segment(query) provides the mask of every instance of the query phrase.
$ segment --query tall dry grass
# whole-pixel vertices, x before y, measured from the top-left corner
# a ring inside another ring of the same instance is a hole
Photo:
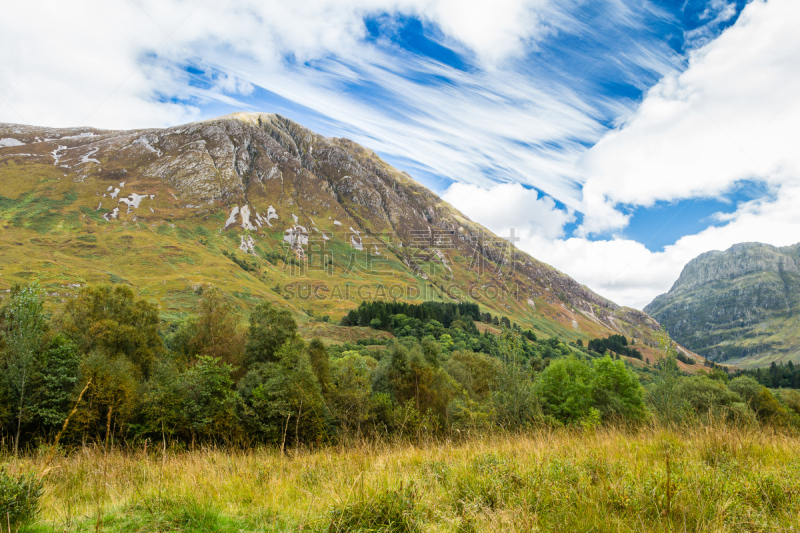
[[[30,531],[606,531],[664,532],[669,531],[800,531],[800,440],[770,429],[719,426],[666,430],[653,427],[635,432],[602,428],[595,431],[546,430],[524,435],[506,435],[421,445],[361,442],[315,450],[295,450],[283,456],[275,449],[175,451],[151,445],[134,450],[90,448],[76,450],[51,462],[39,521]],[[2,459],[12,471],[43,471],[48,453],[34,456]]]

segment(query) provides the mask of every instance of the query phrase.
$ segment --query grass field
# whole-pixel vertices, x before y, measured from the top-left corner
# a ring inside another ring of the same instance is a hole
[[[135,451],[84,449],[54,460],[47,474],[41,516],[27,531],[106,531],[110,532],[191,531],[633,531],[651,532],[796,531],[800,525],[800,439],[768,430],[719,427],[670,431],[647,429],[633,433],[618,430],[578,431],[544,431],[522,436],[465,439],[461,442],[379,445],[365,443],[282,454],[276,449],[234,452],[215,449],[192,451],[163,450],[155,443]],[[1,458],[11,472],[43,471],[45,453],[21,459]]]

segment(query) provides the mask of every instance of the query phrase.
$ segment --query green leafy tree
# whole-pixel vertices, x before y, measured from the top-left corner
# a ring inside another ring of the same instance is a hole
[[[35,402],[33,406],[36,420],[47,430],[56,430],[60,429],[73,404],[72,396],[79,380],[79,369],[80,359],[75,344],[62,335],[56,335],[50,342],[43,354],[43,364],[36,381]]]
[[[362,424],[367,422],[369,415],[371,394],[372,396],[371,375],[378,362],[369,357],[365,357],[355,353],[349,353],[344,356],[333,361],[331,367],[332,387],[329,395],[332,413],[342,431],[347,434],[362,434]]]
[[[594,361],[593,367],[594,373],[592,388],[593,407],[599,410],[604,420],[626,419],[640,421],[646,418],[647,414],[643,399],[644,392],[636,375],[629,371],[621,361],[612,361],[608,356]]]
[[[320,385],[323,395],[327,396],[331,388],[331,374],[328,350],[319,338],[314,338],[309,344],[307,350],[310,363]]]
[[[145,434],[149,433],[160,435],[164,444],[168,435],[171,436],[187,428],[182,425],[184,413],[182,409],[184,402],[185,383],[177,364],[170,359],[162,359],[156,363],[148,380],[142,384],[138,409],[140,422],[139,432]]]
[[[32,379],[41,364],[41,349],[44,343],[47,324],[43,314],[43,302],[41,290],[38,285],[34,283],[12,293],[10,300],[5,309],[6,329],[5,335],[4,366],[16,413],[16,423],[14,443],[14,455],[18,454],[19,444],[23,419],[29,411],[30,388]]]
[[[439,367],[442,349],[442,345],[432,336],[427,336],[422,338],[421,346],[425,360],[433,367]]]
[[[770,423],[780,425],[786,425],[789,421],[789,417],[786,410],[769,390],[751,377],[747,376],[741,376],[734,379],[730,382],[729,388],[740,396],[749,406],[756,415],[759,421],[766,423]]]
[[[257,363],[277,362],[277,352],[286,342],[297,338],[297,325],[289,310],[281,309],[269,302],[262,302],[253,311],[250,317],[249,334],[246,345],[246,364],[251,365]]]
[[[481,402],[488,398],[492,390],[496,390],[499,377],[502,371],[502,362],[497,358],[469,351],[456,351],[447,361],[444,368],[467,393],[471,399]]]
[[[215,358],[230,364],[240,364],[243,346],[243,338],[238,329],[241,318],[228,301],[222,291],[215,287],[209,287],[204,290],[199,305],[196,334],[192,342],[195,354]]]
[[[455,382],[441,369],[433,366],[427,361],[422,349],[415,339],[411,351],[398,342],[393,344],[389,354],[389,363],[386,374],[391,387],[392,394],[395,404],[402,406],[411,405],[420,416],[430,412],[441,420],[446,418],[447,404],[458,388]]]
[[[158,331],[159,319],[157,306],[135,296],[131,288],[124,285],[112,285],[88,286],[81,289],[75,298],[68,300],[60,317],[61,331],[77,345],[80,354],[97,352],[109,358],[126,357],[145,378],[155,360],[163,354],[163,344]]]
[[[437,339],[443,334],[445,333],[445,329],[442,323],[436,320],[430,320],[424,327],[424,335],[430,335]]]
[[[529,367],[523,361],[523,341],[520,336],[505,330],[498,343],[498,353],[502,362],[501,369],[497,376],[492,393],[492,402],[495,421],[506,429],[519,429],[529,427],[541,418],[541,407],[529,371]]]
[[[242,418],[249,432],[275,444],[309,442],[321,442],[327,435],[328,414],[320,385],[314,372],[302,341],[296,339],[285,343],[274,352],[271,361],[255,363],[239,383],[237,389],[242,401],[241,408]]]
[[[73,428],[83,427],[84,438],[95,436],[98,442],[104,440],[106,444],[111,443],[115,433],[124,434],[135,410],[138,398],[139,383],[137,367],[123,354],[112,358],[97,350],[82,358],[80,365],[81,382],[91,381],[92,385],[89,390],[88,399],[80,405]]]
[[[656,377],[652,385],[647,388],[646,401],[661,422],[667,424],[672,424],[680,422],[691,412],[690,406],[677,389],[681,379],[681,372],[677,363],[677,351],[667,332],[662,328],[658,335],[658,340],[663,357],[658,363]]]
[[[197,439],[218,439],[233,436],[237,425],[236,404],[236,395],[233,389],[234,382],[232,376],[235,369],[218,358],[200,355],[196,364],[190,367],[181,378],[180,392],[181,396],[181,426],[190,433],[193,445]]]
[[[741,397],[726,386],[724,382],[705,376],[692,376],[681,379],[676,388],[677,394],[690,404],[698,414],[717,415],[727,418],[735,404],[742,402]]]
[[[554,360],[538,377],[536,383],[536,391],[545,413],[564,423],[577,423],[589,416],[594,403],[593,395],[594,381],[593,368],[575,356]]]

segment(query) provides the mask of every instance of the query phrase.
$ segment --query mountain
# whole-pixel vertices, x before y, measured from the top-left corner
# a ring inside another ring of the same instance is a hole
[[[322,328],[319,317],[328,316],[333,323],[364,299],[387,298],[477,302],[485,312],[506,317],[524,327],[568,340],[586,339],[618,332],[652,345],[654,321],[644,313],[616,305],[549,266],[512,247],[369,150],[347,139],[323,137],[279,115],[239,113],[216,119],[164,129],[110,131],[87,128],[57,129],[0,123],[0,283],[4,288],[37,279],[53,298],[66,298],[83,284],[103,282],[128,283],[161,306],[163,320],[173,321],[192,311],[203,283],[218,285],[244,310],[265,298],[289,307],[307,327]]]
[[[658,296],[644,310],[662,323],[676,341],[713,361],[725,361],[738,366],[747,367],[765,366],[774,361],[800,361],[800,244],[781,248],[759,243],[744,243],[735,245],[725,251],[712,251],[699,256],[688,263],[668,293]]]

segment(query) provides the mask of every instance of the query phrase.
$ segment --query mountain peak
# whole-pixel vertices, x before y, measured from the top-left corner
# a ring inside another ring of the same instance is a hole
[[[736,244],[724,251],[707,252],[693,259],[685,266],[678,279],[668,293],[659,296],[644,309],[661,322],[678,342],[715,361],[733,361],[736,365],[757,366],[776,360],[800,360],[800,336],[798,332],[800,311],[800,245],[777,247],[768,244],[748,242]]]
[[[198,283],[217,283],[245,307],[257,299],[272,299],[304,316],[308,313],[341,315],[365,298],[437,298],[443,301],[472,301],[523,326],[570,340],[620,333],[647,341],[658,324],[643,313],[615,305],[549,266],[510,246],[508,241],[472,221],[404,173],[390,166],[373,152],[348,139],[324,137],[278,114],[238,112],[214,119],[162,129],[108,131],[85,128],[57,129],[0,125],[0,139],[15,139],[0,146],[0,194],[11,208],[3,237],[8,248],[20,241],[29,251],[25,259],[6,266],[0,283],[8,284],[34,276],[53,287],[54,294],[67,294],[73,284],[121,279],[142,288],[161,302],[166,315],[178,316]],[[308,299],[297,287],[310,287],[319,298]],[[45,215],[29,206],[48,205]]]

